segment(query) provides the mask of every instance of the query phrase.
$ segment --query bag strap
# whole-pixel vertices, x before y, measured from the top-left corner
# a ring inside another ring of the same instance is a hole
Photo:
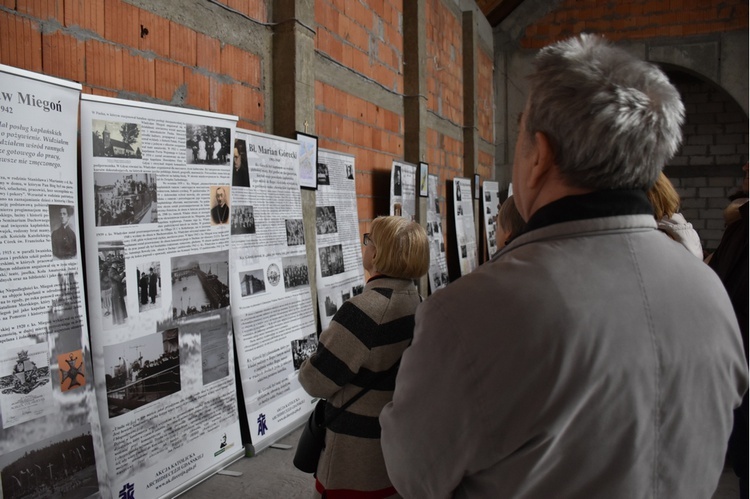
[[[373,379],[371,383],[364,387],[344,404],[340,407],[336,409],[334,413],[328,418],[324,420],[323,426],[327,427],[335,419],[346,409],[374,387],[377,382],[385,378],[390,373],[398,368],[401,358],[397,362],[387,370],[382,372]]]

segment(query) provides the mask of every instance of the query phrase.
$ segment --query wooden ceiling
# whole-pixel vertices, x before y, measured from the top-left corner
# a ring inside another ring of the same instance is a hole
[[[477,5],[484,14],[493,28],[505,19],[523,0],[476,0]]]

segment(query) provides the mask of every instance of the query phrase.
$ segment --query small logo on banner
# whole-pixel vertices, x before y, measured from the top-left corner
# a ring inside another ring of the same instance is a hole
[[[127,482],[119,492],[119,499],[135,499],[134,488],[134,484],[128,483]]]
[[[232,448],[234,444],[232,443],[227,443],[227,437],[225,432],[222,436],[220,444],[220,449],[214,453],[215,457],[221,454],[227,450]]]
[[[257,419],[258,427],[258,432],[257,430],[258,435],[265,435],[266,431],[268,431],[268,429],[266,423],[266,418],[265,414],[261,413],[258,417]]]

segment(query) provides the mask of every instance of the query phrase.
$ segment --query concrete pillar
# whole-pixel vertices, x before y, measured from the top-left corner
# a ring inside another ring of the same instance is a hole
[[[426,137],[427,125],[427,79],[424,62],[426,58],[426,22],[425,18],[426,0],[405,1],[403,5],[404,53],[404,156],[406,161],[418,165],[420,161],[426,161],[427,141]],[[417,213],[418,221],[423,227],[427,224],[427,198],[420,198],[417,192]],[[428,292],[428,279],[425,275],[419,282],[420,295],[426,296]]]
[[[272,81],[268,86],[272,88],[273,134],[294,139],[298,130],[315,136],[315,56],[314,1],[306,0],[275,0],[273,4],[274,33],[272,51]],[[316,271],[317,260],[315,251],[316,233],[316,191],[302,189],[301,195],[309,278],[316,322],[318,317]]]

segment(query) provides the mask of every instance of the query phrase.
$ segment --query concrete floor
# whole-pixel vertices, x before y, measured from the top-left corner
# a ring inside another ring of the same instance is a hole
[[[301,433],[301,427],[281,439],[277,443],[293,445],[292,449],[286,450],[267,448],[251,458],[242,458],[225,469],[243,473],[238,477],[219,475],[214,475],[181,495],[180,499],[228,499],[239,498],[262,499],[308,499],[313,497],[314,480],[312,475],[303,473],[294,468],[292,461],[297,442]],[[712,499],[739,499],[738,482],[731,470],[726,469],[721,478],[717,490]]]

